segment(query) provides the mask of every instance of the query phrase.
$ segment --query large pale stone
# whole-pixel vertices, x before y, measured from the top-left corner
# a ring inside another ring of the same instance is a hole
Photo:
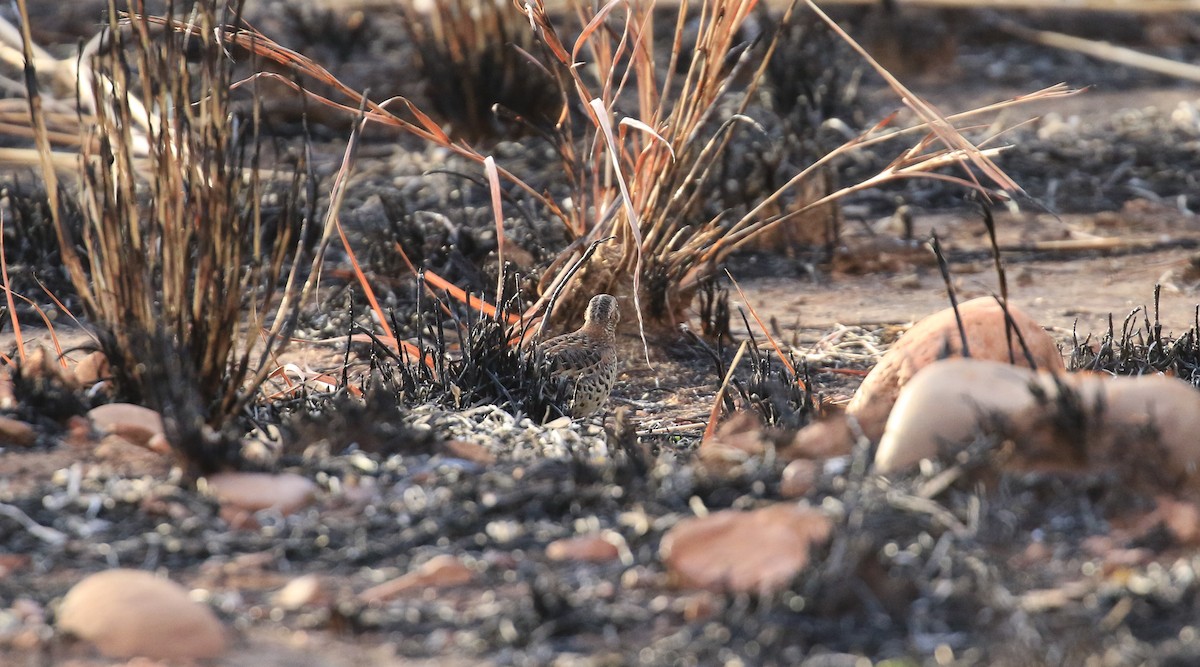
[[[58,611],[58,628],[93,643],[105,656],[121,658],[138,656],[159,659],[205,659],[218,657],[225,650],[226,640],[222,625],[209,608],[190,599],[186,590],[178,584],[144,571],[124,569],[114,569],[91,575],[74,586],[68,593]]]
[[[1030,386],[1038,386],[1038,375],[1028,369],[991,361],[957,358],[940,361],[925,367],[904,387],[892,410],[875,455],[875,470],[885,474],[904,471],[923,459],[936,457],[943,447],[958,447],[967,443],[978,431],[982,423],[994,414],[1009,415],[1034,405],[1035,397]]]
[[[865,379],[847,407],[847,414],[858,420],[864,434],[873,441],[878,441],[901,390],[921,369],[942,358],[961,356],[962,344],[954,309],[948,308],[921,319],[887,351]],[[1054,341],[1035,320],[1010,303],[1007,308],[1016,329],[1009,345],[1006,334],[1006,318],[1000,305],[992,297],[981,297],[960,304],[958,310],[968,342],[969,353],[973,359],[996,361],[1028,367],[1028,362],[1020,342],[1022,338],[1038,370],[1061,372],[1064,368],[1061,355]]]

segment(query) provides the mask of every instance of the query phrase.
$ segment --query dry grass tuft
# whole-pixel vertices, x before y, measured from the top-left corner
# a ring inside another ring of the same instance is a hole
[[[215,432],[231,417],[240,413],[268,372],[268,358],[285,343],[296,316],[295,285],[301,259],[301,177],[274,189],[259,176],[258,116],[235,116],[232,106],[232,65],[223,44],[232,13],[214,0],[198,1],[189,14],[177,16],[170,5],[164,17],[147,17],[135,1],[127,13],[110,0],[107,25],[92,54],[84,56],[81,78],[82,98],[90,101],[92,117],[81,125],[79,171],[84,227],[78,235],[67,226],[60,201],[50,200],[62,258],[124,392],[164,412],[174,443],[202,471],[225,464],[232,451]],[[49,193],[57,193],[56,160],[39,114],[42,99],[32,73],[28,78],[33,120]]]
[[[640,324],[667,333],[684,320],[697,289],[735,249],[857,191],[904,178],[927,177],[950,181],[992,197],[1021,191],[990,159],[997,151],[981,149],[964,137],[956,124],[966,117],[946,117],[916,96],[875,62],[810,1],[807,9],[861,55],[910,107],[920,123],[904,132],[891,132],[889,119],[795,170],[786,182],[739,213],[708,215],[703,210],[734,132],[754,124],[744,113],[765,76],[777,43],[774,38],[758,45],[743,44],[742,32],[756,3],[751,0],[710,0],[697,6],[681,2],[676,16],[673,49],[655,54],[652,38],[655,15],[650,3],[609,3],[595,10],[576,5],[583,31],[568,47],[542,1],[526,5],[531,22],[553,59],[564,87],[572,90],[588,122],[579,152],[572,132],[563,130],[560,151],[574,191],[564,222],[578,242],[569,247],[542,277],[544,292],[552,292],[565,279],[559,268],[577,257],[588,242],[610,236],[576,282],[565,290],[561,318],[571,319],[590,295],[600,290],[632,298]],[[882,171],[833,192],[822,183],[831,162],[851,151],[913,133],[924,134]],[[794,5],[773,35],[789,35]],[[1057,87],[1030,97],[1048,97],[1067,92]],[[962,177],[940,172],[946,166],[962,169]],[[574,119],[565,113],[560,124],[566,128]]]

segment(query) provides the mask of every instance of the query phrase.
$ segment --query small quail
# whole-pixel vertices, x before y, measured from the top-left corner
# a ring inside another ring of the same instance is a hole
[[[616,378],[618,367],[615,333],[620,314],[616,298],[606,293],[593,296],[588,305],[584,323],[577,331],[552,338],[542,345],[542,350],[553,378],[563,383],[566,388],[567,410],[570,416],[577,418],[589,416],[602,407],[608,398]]]

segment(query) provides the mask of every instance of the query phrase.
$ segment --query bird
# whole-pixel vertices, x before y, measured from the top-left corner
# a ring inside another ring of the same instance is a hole
[[[542,344],[541,349],[552,379],[565,389],[566,411],[573,418],[588,417],[604,406],[609,396],[616,379],[618,364],[615,334],[620,315],[617,299],[610,294],[598,294],[589,301],[583,324],[578,330],[552,338]]]

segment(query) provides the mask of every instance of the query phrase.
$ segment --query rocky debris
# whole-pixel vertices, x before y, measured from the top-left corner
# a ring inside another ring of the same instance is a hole
[[[809,562],[811,549],[829,538],[833,528],[832,520],[822,511],[790,503],[780,503],[750,511],[726,510],[681,521],[664,535],[660,548],[660,556],[666,565],[673,584],[687,588],[700,588],[716,591],[770,593],[787,585]]]
[[[102,352],[96,351],[85,356],[77,362],[73,370],[74,377],[78,386],[87,389],[111,377],[111,369],[107,358]]]
[[[306,574],[295,578],[290,581],[272,596],[273,603],[284,610],[293,611],[308,607],[327,606],[332,602],[333,598],[327,582],[321,576],[314,574]]]
[[[114,569],[91,575],[78,583],[68,592],[57,614],[58,629],[94,644],[105,656],[117,658],[142,657],[160,659],[211,659],[220,656],[226,648],[225,632],[220,622],[209,608],[192,600],[186,589],[174,582],[140,570]]]
[[[53,631],[47,624],[45,609],[41,604],[27,597],[17,597],[9,608],[0,610],[0,648],[9,647],[20,650],[32,650],[41,645],[46,637],[51,635]]]
[[[780,485],[780,494],[783,498],[793,499],[805,496],[815,487],[822,471],[822,466],[821,462],[805,459],[798,459],[789,463],[782,471]]]
[[[440,444],[438,448],[441,453],[446,456],[466,460],[484,466],[493,465],[496,461],[496,456],[486,447],[476,443],[463,440],[447,440]]]
[[[756,414],[748,410],[742,410],[733,414],[719,425],[711,436],[702,440],[696,454],[698,463],[703,470],[711,474],[729,474],[751,459],[760,458],[767,450],[769,442],[764,432],[762,422]]]
[[[816,460],[826,459],[850,454],[854,441],[854,434],[844,414],[840,411],[806,425],[795,434],[791,442],[779,450],[779,457],[785,460],[805,459]]]

